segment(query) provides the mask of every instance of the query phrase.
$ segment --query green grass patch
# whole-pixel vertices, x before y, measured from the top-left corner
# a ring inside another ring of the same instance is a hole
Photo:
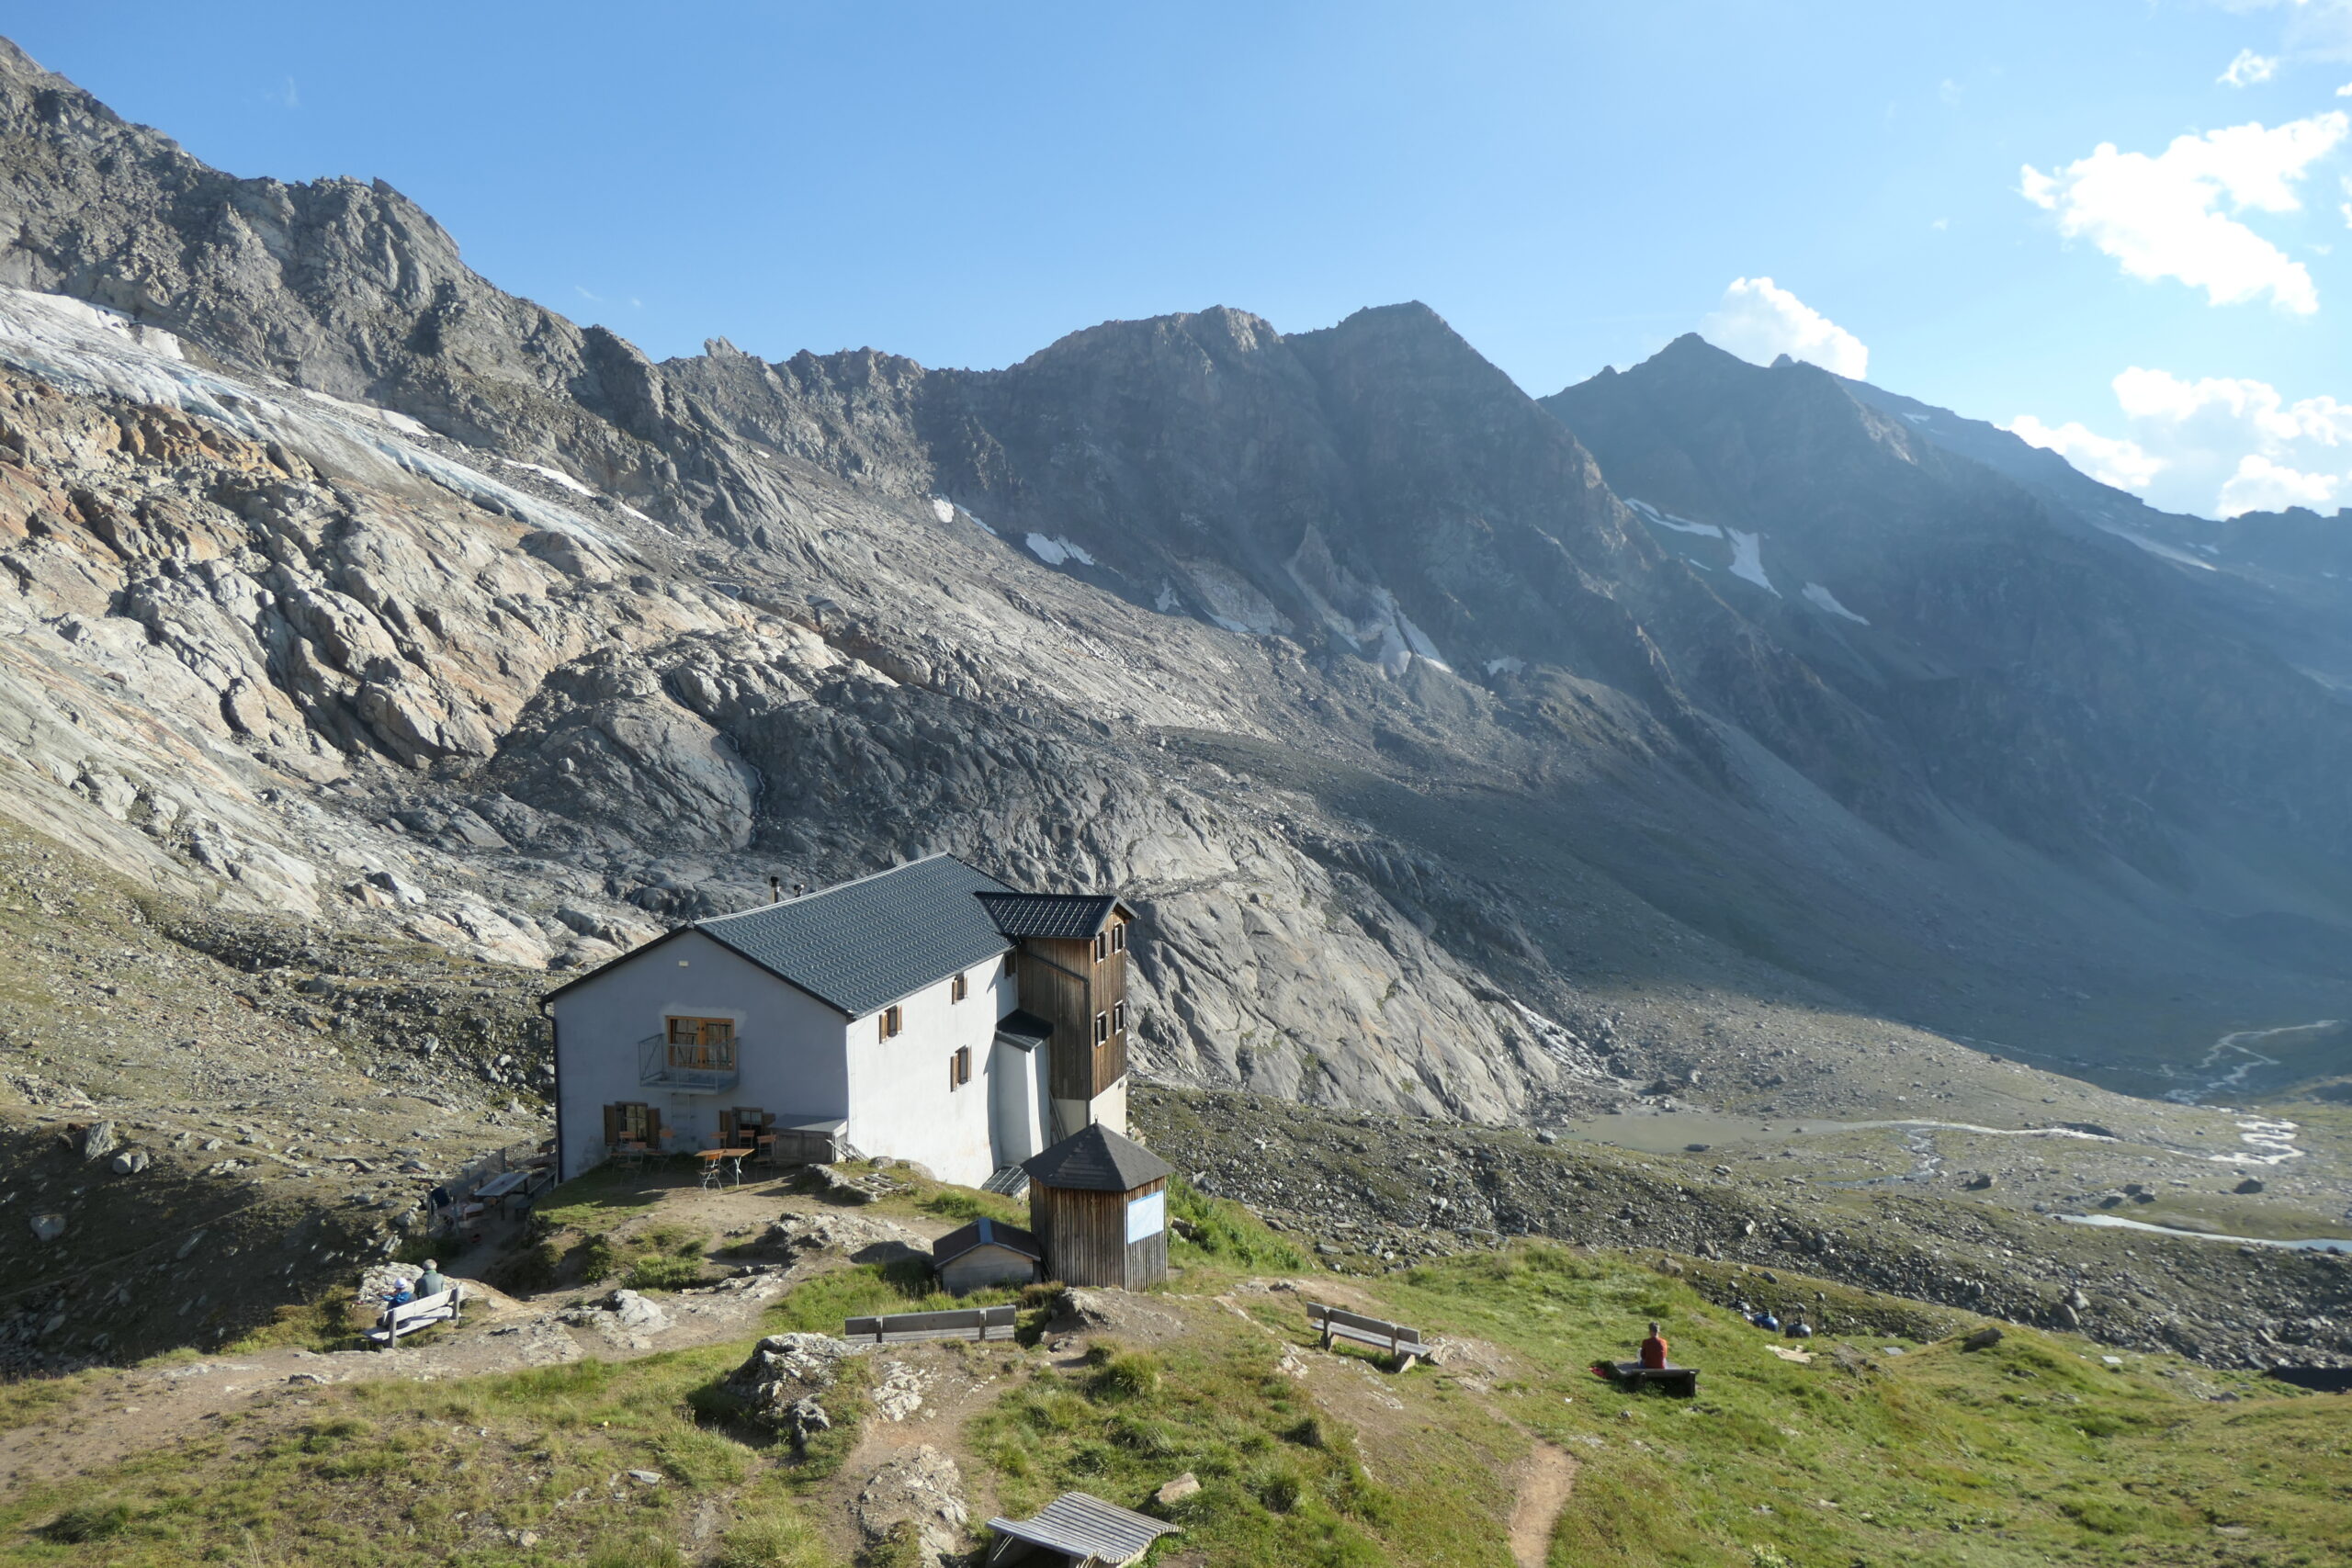
[[[887,1264],[858,1265],[822,1274],[798,1286],[768,1310],[769,1332],[810,1332],[839,1336],[848,1317],[1001,1304],[1019,1301],[1019,1292],[1011,1289],[987,1289],[956,1297],[939,1289],[926,1259],[910,1257]]]
[[[1244,1272],[1291,1274],[1307,1269],[1307,1256],[1295,1244],[1276,1233],[1240,1204],[1202,1194],[1181,1179],[1171,1179],[1168,1185],[1170,1217],[1180,1223],[1170,1238],[1170,1260],[1177,1264]]]
[[[963,1188],[940,1187],[917,1200],[915,1207],[930,1214],[965,1224],[982,1218],[1025,1228],[1030,1221],[1026,1205],[996,1194]]]

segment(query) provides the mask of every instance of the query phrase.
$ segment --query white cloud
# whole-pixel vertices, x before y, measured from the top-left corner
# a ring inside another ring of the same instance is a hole
[[[2204,290],[2212,305],[2247,302],[2267,294],[2275,304],[2301,315],[2317,310],[2317,294],[2308,271],[2232,215],[2250,210],[2282,214],[2301,209],[2293,186],[2352,130],[2352,119],[2338,110],[2267,128],[2256,122],[2176,139],[2159,156],[2120,152],[2113,143],[2102,143],[2087,157],[2046,174],[2029,165],[2021,173],[2020,195],[2058,217],[2060,231],[2068,238],[2088,237],[2131,276],[2151,280],[2171,277]]]
[[[2332,505],[2338,490],[2346,481],[2342,477],[2301,472],[2276,463],[2258,454],[2248,454],[2242,458],[2237,469],[2221,490],[2219,509],[2222,516],[2233,516],[2247,511],[2280,511],[2296,505],[2322,512]]]
[[[2217,80],[2218,84],[2240,88],[2269,81],[2275,73],[2279,62],[2278,57],[2259,55],[2252,48],[2242,49]]]
[[[1718,346],[1755,363],[1768,364],[1782,353],[1853,379],[1866,375],[1869,350],[1857,337],[1822,315],[1769,277],[1739,277],[1727,288],[1718,307],[1700,322],[1699,333]]]
[[[2103,483],[2137,492],[2145,492],[2169,463],[2151,454],[2132,439],[2100,436],[2077,421],[2052,428],[2030,414],[2018,416],[2007,428],[2031,445],[2053,450],[2078,468]]]
[[[2238,14],[2283,9],[2288,15],[2281,39],[2283,52],[2291,58],[2333,61],[2352,58],[2352,0],[2217,0],[2221,9]]]
[[[2094,478],[2133,492],[2167,510],[2222,515],[2294,505],[2322,507],[2352,498],[2352,406],[2324,395],[2290,402],[2271,385],[2248,378],[2207,378],[2192,381],[2162,370],[2133,367],[2115,377],[2112,387],[2130,434],[2106,437],[2075,422],[2052,428],[2031,415],[2021,415],[2007,427],[2030,443],[2056,451]]]

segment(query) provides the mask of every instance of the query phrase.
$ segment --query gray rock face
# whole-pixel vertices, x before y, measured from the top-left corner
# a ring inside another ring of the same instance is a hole
[[[829,1429],[832,1424],[819,1401],[838,1377],[842,1363],[858,1352],[849,1343],[822,1335],[786,1334],[763,1337],[749,1358],[724,1379],[719,1388],[749,1422],[787,1434],[796,1443],[804,1442],[809,1434]]]
[[[1544,410],[1422,306],[1392,306],[1291,335],[1233,309],[1087,329],[1000,373],[936,372],[872,351],[767,363],[725,346],[664,365],[476,277],[442,229],[386,185],[234,179],[0,47],[0,673],[10,812],[149,883],[222,907],[414,936],[499,963],[578,969],[686,919],[943,849],[1036,886],[1117,886],[1141,912],[1135,1054],[1145,1074],[1315,1100],[1503,1122],[1593,1110],[1658,1077],[1687,1099],[1746,1092],[1726,1011],[1762,1000],[1850,1058],[1913,1036],[1860,1015],[2080,1045],[2082,997],[2174,987],[2228,1017],[2242,998],[2298,1017],[2339,1016],[2346,974],[2215,935],[2243,840],[2344,848],[2335,795],[2352,731],[2324,693],[2225,642],[2159,578],[2050,527],[2027,494],[1807,376],[1739,372],[1686,349]],[[1725,560],[1687,556],[1664,506],[1696,508]],[[1726,529],[1765,537],[1758,585]],[[2318,885],[2288,889],[2298,909],[2336,908]]]
[[[869,1480],[852,1506],[863,1535],[871,1542],[888,1541],[899,1531],[911,1528],[924,1568],[934,1568],[959,1556],[963,1534],[969,1510],[962,1494],[960,1469],[950,1456],[929,1445],[917,1445],[899,1451]]]

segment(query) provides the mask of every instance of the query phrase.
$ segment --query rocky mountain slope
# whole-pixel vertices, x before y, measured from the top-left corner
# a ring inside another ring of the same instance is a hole
[[[2342,1012],[2341,812],[2330,786],[2352,732],[2315,683],[2242,644],[2128,548],[2102,555],[1990,469],[1950,457],[1812,373],[1758,372],[1680,345],[1641,371],[1537,405],[1421,306],[1388,307],[1295,334],[1234,310],[1090,328],[1002,372],[933,371],[871,350],[765,363],[726,344],[667,364],[488,285],[430,218],[385,185],[239,179],[210,169],[11,51],[0,58],[0,324],[6,808],[24,823],[178,899],[402,934],[522,966],[594,963],[670,921],[944,848],[1021,882],[1119,885],[1145,912],[1138,1059],[1156,1077],[1489,1122],[1558,1116],[1702,1066],[1723,1096],[1770,1092],[1731,1043],[1763,1024],[1878,1073],[1864,1047],[1960,1032],[2128,1074],[2233,1027]]]

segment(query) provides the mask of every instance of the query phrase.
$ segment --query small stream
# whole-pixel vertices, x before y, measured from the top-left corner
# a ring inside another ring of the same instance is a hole
[[[2278,1060],[2258,1049],[2293,1037],[2321,1034],[2341,1028],[2341,1021],[2323,1020],[2302,1024],[2223,1034],[2189,1072],[2201,1076],[2198,1083],[2166,1091],[2165,1100],[2183,1105],[2205,1105],[2212,1097],[2242,1087],[2250,1074],[2259,1067],[2278,1066]],[[2253,1117],[2235,1122],[2246,1149],[2203,1156],[2214,1163],[2274,1166],[2304,1156],[2305,1152],[2294,1145],[2298,1124],[2284,1120]]]

